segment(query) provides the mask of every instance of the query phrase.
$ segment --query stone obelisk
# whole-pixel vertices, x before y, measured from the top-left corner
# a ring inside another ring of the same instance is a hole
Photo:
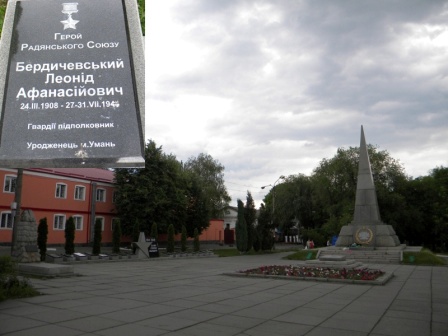
[[[387,225],[381,222],[375,187],[363,128],[361,125],[361,136],[357,184],[355,204],[354,217],[351,223],[342,227],[336,245],[338,247],[344,247],[356,244],[371,248],[386,247],[395,247],[400,245],[399,239],[391,225]]]

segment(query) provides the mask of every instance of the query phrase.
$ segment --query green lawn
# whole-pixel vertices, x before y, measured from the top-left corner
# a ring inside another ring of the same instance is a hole
[[[430,266],[439,265],[445,265],[447,264],[445,258],[438,257],[434,253],[427,249],[423,249],[422,251],[418,252],[403,252],[403,264],[416,265],[432,265]]]
[[[316,259],[316,258],[318,251],[319,250],[300,250],[284,258],[284,259],[291,260],[309,260]]]

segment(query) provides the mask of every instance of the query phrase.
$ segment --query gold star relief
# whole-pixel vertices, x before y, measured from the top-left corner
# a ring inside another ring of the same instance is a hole
[[[60,22],[64,24],[64,30],[67,29],[76,29],[76,25],[79,21],[78,20],[74,20],[70,17],[66,20]]]

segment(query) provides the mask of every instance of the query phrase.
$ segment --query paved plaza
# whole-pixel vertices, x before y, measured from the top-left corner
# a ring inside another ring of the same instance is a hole
[[[4,301],[0,303],[0,335],[19,336],[118,335],[133,336],[146,335],[255,335],[259,336],[286,335],[342,335],[365,336],[396,335],[411,336],[448,335],[448,267],[435,267],[391,265],[368,266],[394,272],[395,277],[383,286],[379,286],[227,276],[222,273],[264,265],[300,263],[280,259],[288,253],[279,253],[267,255],[220,258],[163,258],[147,260],[121,261],[75,265],[75,272],[80,276],[45,280],[31,279],[32,283],[43,295],[31,298]]]

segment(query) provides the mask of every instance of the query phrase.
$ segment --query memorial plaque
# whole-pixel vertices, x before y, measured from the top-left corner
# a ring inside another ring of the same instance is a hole
[[[144,166],[142,116],[139,108],[125,0],[79,0],[75,2],[51,0],[35,0],[31,1],[16,1],[9,54],[7,76],[3,99],[0,129],[0,166],[7,167],[133,167]]]
[[[148,253],[150,258],[158,257],[160,256],[159,251],[159,249],[158,244],[156,240],[152,240],[148,248]]]

